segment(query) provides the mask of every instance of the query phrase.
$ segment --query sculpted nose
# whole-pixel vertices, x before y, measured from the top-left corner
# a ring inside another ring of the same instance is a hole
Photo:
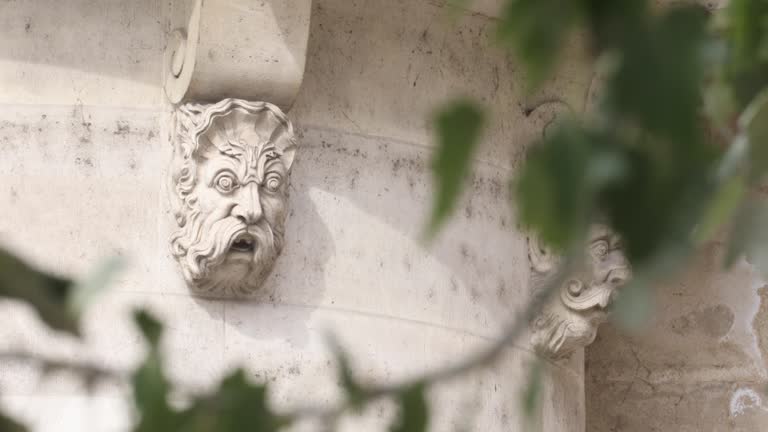
[[[231,214],[245,224],[248,225],[256,224],[262,216],[261,206],[258,194],[258,187],[255,183],[251,183],[246,186],[239,189],[234,207],[232,209]]]

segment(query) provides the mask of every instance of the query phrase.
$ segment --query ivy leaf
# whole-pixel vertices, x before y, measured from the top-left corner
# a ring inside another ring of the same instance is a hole
[[[342,388],[343,388],[350,403],[355,409],[361,409],[364,401],[365,392],[364,388],[359,384],[353,374],[351,366],[347,355],[338,343],[334,337],[329,335],[326,339],[333,352],[333,354],[336,360],[337,368]]]
[[[534,89],[551,72],[567,35],[573,27],[580,12],[580,2],[574,1],[548,0],[512,0],[507,2],[502,14],[498,32],[501,41],[513,47],[516,53],[524,63],[529,73],[529,79]]]
[[[760,180],[768,169],[768,88],[759,94],[755,98],[744,111],[739,120],[739,125],[748,140],[749,146],[749,152],[750,170],[749,174],[751,183],[754,184]]]
[[[199,399],[180,415],[183,419],[183,426],[180,430],[191,432],[239,432],[243,431],[260,432],[277,432],[279,428],[287,424],[288,419],[274,414],[269,407],[267,401],[267,387],[250,383],[243,370],[238,369],[224,379],[219,387],[213,394]]]
[[[27,302],[34,308],[40,318],[51,328],[64,331],[79,336],[78,317],[66,308],[72,289],[72,281],[46,273],[34,268],[7,252],[0,250],[0,296]]]
[[[543,365],[541,361],[536,360],[529,369],[529,374],[527,382],[521,395],[521,399],[522,411],[528,425],[535,420],[543,389]]]
[[[157,349],[163,329],[162,323],[155,317],[145,310],[139,310],[134,313],[134,320],[142,335],[149,344],[152,349]]]
[[[109,286],[117,274],[125,268],[125,262],[121,257],[113,256],[103,261],[98,265],[91,272],[81,279],[75,281],[72,287],[71,293],[68,297],[67,308],[70,312],[76,316],[82,315],[85,311],[86,307],[92,303],[94,298],[103,291],[105,287]]]
[[[745,195],[747,191],[746,184],[743,176],[735,175],[728,179],[716,190],[709,206],[705,211],[702,222],[695,230],[695,238],[696,242],[701,243],[710,239],[716,234],[718,229],[734,215]]]
[[[67,332],[79,336],[79,319],[82,313],[98,292],[108,285],[109,280],[121,267],[121,261],[114,259],[96,268],[92,274],[80,281],[74,281],[46,273],[31,266],[10,253],[0,249],[0,296],[26,302],[33,308],[44,323],[53,329]]]
[[[12,419],[0,413],[0,431],[5,432],[28,432],[28,429],[26,427]]]
[[[159,342],[162,331],[162,324],[146,311],[141,310],[134,313],[134,320],[149,346],[148,354],[145,360],[132,376],[134,400],[139,413],[139,421],[134,430],[136,432],[150,432],[166,430],[178,430],[180,419],[177,413],[172,410],[168,402],[168,396],[171,387],[163,371],[162,360],[159,348]]]
[[[768,83],[768,52],[766,48],[768,40],[765,24],[768,19],[768,4],[763,0],[730,0],[727,5],[726,14],[727,41],[729,42],[729,58],[725,65],[730,81],[733,85],[735,96],[742,108]]]
[[[459,197],[468,175],[473,154],[478,142],[484,122],[484,115],[481,109],[468,100],[458,100],[449,104],[437,114],[435,121],[438,138],[438,147],[433,156],[432,165],[432,170],[437,190],[429,225],[426,234],[427,239],[433,238],[450,213]]]
[[[621,48],[621,64],[609,83],[608,92],[613,108],[638,122],[643,128],[671,141],[679,148],[691,147],[688,143],[695,143],[698,135],[698,112],[700,101],[699,92],[702,74],[706,13],[703,8],[694,6],[672,8],[642,30],[627,36],[625,44]]]
[[[266,386],[253,384],[249,382],[243,370],[237,370],[222,380],[218,389],[211,393],[194,399],[187,409],[177,410],[169,404],[168,397],[172,388],[163,370],[159,344],[162,333],[162,324],[145,311],[137,311],[134,317],[137,325],[149,345],[149,351],[144,362],[133,375],[133,384],[135,403],[139,413],[139,420],[133,432],[185,431],[190,432],[239,432],[243,431],[264,432],[277,432],[279,428],[288,424],[290,419],[274,414],[268,406]]]
[[[751,196],[742,205],[734,218],[725,259],[725,267],[731,267],[742,256],[746,256],[747,260],[765,277],[768,277],[768,230],[765,226],[765,222],[768,218],[768,202]]]
[[[397,400],[400,410],[399,416],[390,429],[391,432],[426,432],[429,424],[429,407],[425,395],[425,389],[422,383],[411,387],[399,394]]]
[[[649,319],[651,315],[652,305],[652,300],[649,285],[647,282],[647,277],[643,271],[634,272],[632,280],[626,285],[622,287],[613,305],[612,319],[625,329],[636,330],[642,327]]]
[[[626,168],[620,147],[610,145],[600,136],[585,130],[572,123],[562,123],[552,134],[548,134],[543,141],[533,145],[515,185],[516,195],[521,223],[525,226],[534,230],[544,243],[560,252],[586,233],[594,215],[600,191],[624,177]]]

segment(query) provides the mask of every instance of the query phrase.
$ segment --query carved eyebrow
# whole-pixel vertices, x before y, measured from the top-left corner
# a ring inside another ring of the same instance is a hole
[[[285,170],[285,166],[282,162],[282,160],[278,155],[274,158],[266,158],[264,165],[264,171],[269,172],[278,170],[283,171]]]

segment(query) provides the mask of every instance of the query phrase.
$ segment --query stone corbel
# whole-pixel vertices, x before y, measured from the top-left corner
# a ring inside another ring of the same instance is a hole
[[[588,248],[585,252],[581,270],[567,277],[538,315],[534,317],[530,323],[531,345],[540,356],[553,360],[569,357],[571,353],[592,343],[597,335],[597,328],[608,319],[608,308],[619,287],[627,282],[632,273],[623,253],[618,237],[602,226],[596,226],[592,231]],[[527,238],[530,273],[528,284],[533,296],[542,295],[542,290],[558,269],[560,258],[544,246],[536,236],[531,235]],[[573,108],[565,102],[558,99],[551,99],[530,107],[528,114],[543,139],[555,128],[560,118],[574,112]],[[594,92],[591,87],[588,104],[593,104]]]
[[[543,357],[555,360],[568,357],[571,353],[592,343],[596,337],[598,326],[607,320],[607,309],[618,289],[628,281],[631,275],[630,267],[622,251],[618,237],[603,227],[596,227],[592,232],[587,250],[584,255],[584,264],[582,270],[568,276],[539,314],[531,321],[531,342],[536,352]],[[541,290],[556,272],[560,258],[553,254],[534,236],[528,236],[530,270],[529,286],[535,295],[541,295]]]
[[[197,294],[218,297],[245,296],[256,293],[266,280],[283,247],[284,225],[288,212],[288,185],[297,144],[292,124],[283,111],[290,108],[299,90],[304,70],[308,38],[311,0],[193,0],[174,2],[172,17],[174,29],[166,50],[165,93],[174,107],[171,141],[173,149],[168,187],[175,225],[170,240],[171,250],[190,289]]]
[[[217,102],[226,98],[236,98],[253,101],[267,101],[287,111],[291,106],[301,85],[305,65],[310,19],[311,0],[193,0],[173,2],[172,31],[166,50],[166,65],[165,92],[172,104],[188,101],[200,102]]]

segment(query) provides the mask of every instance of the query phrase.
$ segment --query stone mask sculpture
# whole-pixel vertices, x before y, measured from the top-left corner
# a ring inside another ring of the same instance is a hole
[[[533,321],[531,327],[531,341],[534,348],[540,355],[552,359],[559,359],[567,356],[579,347],[585,347],[594,341],[598,326],[607,320],[607,309],[618,288],[625,284],[631,276],[631,270],[620,246],[619,238],[605,227],[596,227],[592,231],[583,269],[568,277],[550,301]],[[542,247],[535,237],[529,237],[529,256],[531,264],[531,278],[530,283],[535,293],[543,287],[556,270],[558,258]]]
[[[255,292],[267,277],[282,249],[287,208],[288,181],[296,146],[292,125],[280,109],[271,103],[226,99],[211,105],[187,104],[180,106],[175,112],[174,151],[170,171],[175,220],[179,229],[170,236],[172,253],[180,265],[185,279],[195,292],[215,296],[242,296]]]

